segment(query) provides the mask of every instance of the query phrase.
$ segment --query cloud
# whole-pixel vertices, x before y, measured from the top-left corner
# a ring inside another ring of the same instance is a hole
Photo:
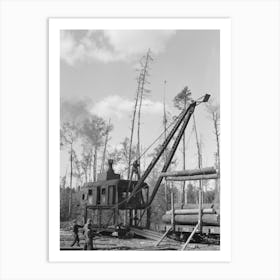
[[[73,31],[65,30],[61,32],[61,59],[70,65],[73,65],[77,62],[81,62],[94,60],[106,63],[120,61],[124,61],[128,62],[137,60],[142,55],[150,48],[155,55],[156,55],[164,51],[169,40],[177,32],[173,30],[135,30],[109,30],[99,31],[95,30],[83,31],[79,30]]]
[[[60,54],[62,60],[63,60],[70,65],[72,65],[78,60],[85,56],[85,49],[83,45],[78,43],[75,39],[72,33],[67,31],[62,31],[61,34]]]
[[[150,31],[145,30],[121,31],[116,31],[113,30],[109,31],[104,31],[104,35],[108,38],[108,40],[115,50],[117,52],[127,56],[138,55],[146,52],[150,47],[154,54],[157,54],[164,51],[167,42],[176,32],[172,30],[168,31],[164,30],[148,30]]]
[[[134,101],[124,98],[118,95],[111,95],[96,103],[92,106],[91,113],[92,113],[104,118],[110,118],[114,119],[115,118],[119,120],[127,116],[131,116],[134,106]],[[162,114],[163,110],[163,104],[157,101],[153,101],[149,99],[144,99],[142,105],[142,114],[149,115],[155,115]]]
[[[62,122],[72,122],[76,123],[89,117],[90,115],[89,108],[90,104],[90,100],[71,100],[73,101],[61,99],[60,114],[61,123]]]

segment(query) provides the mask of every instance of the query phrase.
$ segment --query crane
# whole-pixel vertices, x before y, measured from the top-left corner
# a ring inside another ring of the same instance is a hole
[[[113,162],[112,160],[108,160],[109,169],[102,178],[95,182],[86,183],[82,190],[81,197],[81,203],[85,208],[85,221],[87,216],[87,210],[91,209],[96,212],[99,217],[99,226],[101,223],[101,212],[106,209],[111,209],[115,225],[119,224],[118,223],[119,210],[127,210],[132,211],[143,210],[137,224],[139,224],[144,214],[150,207],[160,187],[162,181],[170,165],[186,128],[195,110],[198,105],[209,100],[210,96],[208,93],[196,100],[192,100],[187,108],[183,109],[183,110],[170,126],[174,125],[170,131],[154,157],[142,175],[140,175],[138,158],[132,165],[132,171],[128,180],[121,179],[119,174],[115,173],[112,166]],[[149,195],[149,187],[145,181],[163,154],[165,153],[165,162],[155,184],[151,195]],[[175,136],[175,139],[170,150],[167,151],[167,147]],[[136,180],[132,180],[134,173],[136,176]]]
[[[143,189],[144,184],[145,180],[151,172],[154,167],[161,157],[166,149],[168,145],[178,130],[179,130],[171,149],[167,155],[166,160],[162,168],[161,173],[166,172],[171,163],[179,144],[182,137],[191,117],[194,112],[196,107],[200,104],[204,102],[208,102],[210,95],[206,94],[195,101],[192,101],[188,107],[182,111],[172,129],[167,136],[165,140],[162,144],[156,156],[152,160],[141,177],[138,179],[137,183],[134,187],[133,190],[127,200],[120,203],[129,203],[132,198]],[[159,176],[156,182],[151,195],[143,206],[143,208],[149,207],[153,201],[162,181],[163,177]],[[136,166],[138,165],[137,162],[134,162],[134,167]],[[137,174],[137,170],[134,169]]]

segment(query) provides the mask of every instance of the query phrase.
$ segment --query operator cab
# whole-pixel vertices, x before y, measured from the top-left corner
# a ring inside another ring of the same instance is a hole
[[[85,184],[82,189],[81,197],[82,203],[91,208],[110,208],[114,207],[118,204],[118,209],[122,210],[127,209],[140,209],[145,208],[145,204],[147,200],[148,192],[148,185],[144,182],[142,186],[142,190],[135,194],[129,201],[124,202],[130,195],[138,181],[133,181],[120,179],[120,174],[116,174],[113,169],[113,161],[109,159],[108,164],[109,167],[106,173],[102,174],[98,177],[98,181],[94,182],[90,182]]]

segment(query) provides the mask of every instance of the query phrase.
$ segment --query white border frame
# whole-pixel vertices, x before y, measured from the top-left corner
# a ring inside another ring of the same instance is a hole
[[[231,92],[231,37],[230,33],[231,25],[230,19],[226,18],[201,19],[171,18],[97,18],[93,19],[49,19],[49,261],[60,262],[116,262],[124,261],[127,262],[160,262],[180,262],[184,261],[189,262],[227,262],[231,260],[231,201],[230,197],[231,191]],[[129,29],[180,29],[184,30],[188,29],[197,30],[202,29],[207,30],[216,29],[220,30],[220,87],[221,121],[221,186],[223,186],[221,192],[221,245],[219,251],[100,251],[60,251],[59,222],[59,183],[60,158],[59,147],[60,103],[60,30],[69,29],[110,29],[127,30],[129,25]]]

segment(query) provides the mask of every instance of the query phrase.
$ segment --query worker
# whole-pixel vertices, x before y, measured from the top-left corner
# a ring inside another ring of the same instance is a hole
[[[93,250],[93,241],[94,233],[92,221],[91,219],[88,219],[87,222],[84,227],[84,233],[85,239],[84,250]]]
[[[83,228],[83,226],[79,225],[77,222],[77,220],[74,220],[73,225],[73,234],[74,240],[71,246],[72,248],[77,242],[77,246],[80,247],[79,240],[80,242],[79,235],[79,228]]]

